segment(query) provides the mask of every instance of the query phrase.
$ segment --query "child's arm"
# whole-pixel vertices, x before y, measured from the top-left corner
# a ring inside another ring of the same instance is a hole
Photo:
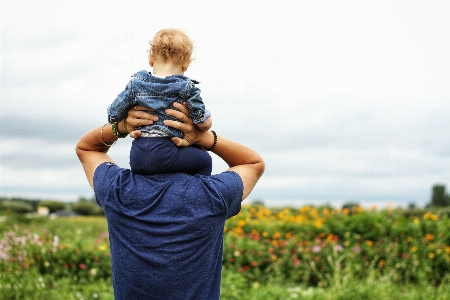
[[[197,126],[200,130],[204,132],[205,131],[209,131],[212,126],[212,118],[210,115],[204,122],[197,124]]]
[[[132,94],[132,79],[127,84],[125,88],[117,97],[107,108],[108,120],[109,123],[118,122],[124,119],[127,116],[128,108],[136,104],[136,101]]]
[[[211,112],[206,108],[201,97],[201,90],[194,85],[194,82],[190,82],[190,97],[187,101],[189,113],[192,119],[194,124],[202,131],[207,131],[211,128],[212,124]]]

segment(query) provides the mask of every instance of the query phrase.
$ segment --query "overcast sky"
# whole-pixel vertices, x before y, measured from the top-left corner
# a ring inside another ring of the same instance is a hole
[[[151,71],[147,61],[148,42],[158,30],[168,27],[183,28],[195,42],[194,61],[185,75],[200,81],[203,100],[213,115],[213,129],[219,134],[247,145],[261,153],[266,162],[266,172],[248,199],[260,199],[269,204],[329,204],[337,206],[347,202],[358,202],[366,206],[391,204],[405,206],[411,203],[422,206],[430,201],[431,187],[436,183],[450,185],[450,1],[347,1],[263,2],[243,1],[173,2],[167,1],[123,2],[41,2],[1,1],[1,27],[0,196],[76,201],[80,197],[92,197],[93,193],[74,151],[77,140],[89,130],[107,122],[106,108],[124,88],[133,73],[145,69]],[[131,138],[119,141],[109,152],[120,166],[127,167]],[[213,154],[214,174],[226,170],[226,165]]]

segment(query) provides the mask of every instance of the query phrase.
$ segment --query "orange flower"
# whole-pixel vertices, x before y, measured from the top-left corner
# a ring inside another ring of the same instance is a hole
[[[426,240],[430,241],[434,239],[434,236],[431,234],[427,234],[425,238]]]
[[[327,241],[330,243],[334,241],[334,235],[333,234],[329,234],[327,237]]]
[[[279,232],[277,232],[273,234],[272,238],[275,239],[279,239],[281,237],[281,233]]]

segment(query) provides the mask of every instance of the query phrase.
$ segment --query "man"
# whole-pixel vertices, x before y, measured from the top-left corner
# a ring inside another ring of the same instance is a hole
[[[104,210],[108,224],[110,239],[114,292],[117,299],[219,299],[223,246],[223,232],[225,221],[240,212],[241,202],[249,195],[264,171],[264,161],[258,153],[238,143],[217,135],[213,131],[202,132],[193,123],[185,106],[174,102],[174,107],[179,110],[169,109],[165,112],[181,121],[164,120],[166,125],[182,131],[184,135],[183,139],[175,137],[171,139],[178,146],[197,145],[209,149],[221,158],[229,165],[229,169],[222,173],[210,176],[197,175],[193,176],[182,173],[171,173],[146,176],[134,174],[127,169],[119,168],[107,154],[109,147],[116,142],[118,135],[124,135],[131,128],[151,124],[157,117],[142,110],[149,110],[138,106],[128,112],[128,117],[113,128],[109,125],[94,129],[82,137],[77,143],[76,152],[82,164],[89,183],[95,192],[97,201]],[[139,132],[133,131],[130,136],[138,138]]]

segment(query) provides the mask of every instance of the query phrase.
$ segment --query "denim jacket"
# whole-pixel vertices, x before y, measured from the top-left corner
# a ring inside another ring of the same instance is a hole
[[[176,102],[180,103],[187,102],[189,113],[195,125],[204,122],[211,114],[205,107],[200,94],[201,90],[194,85],[200,83],[183,75],[173,75],[162,78],[154,76],[149,72],[143,70],[132,75],[132,79],[127,83],[126,87],[108,107],[107,111],[108,115],[108,120],[110,123],[122,121],[127,115],[129,108],[136,105],[140,105],[155,109],[152,113],[158,116],[158,120],[151,125],[146,126],[142,126],[138,129],[143,132],[148,132],[154,129],[162,131],[170,136],[183,137],[183,132],[167,126],[162,122],[167,119],[178,120],[175,118],[164,113],[166,108],[173,108],[172,103]]]

